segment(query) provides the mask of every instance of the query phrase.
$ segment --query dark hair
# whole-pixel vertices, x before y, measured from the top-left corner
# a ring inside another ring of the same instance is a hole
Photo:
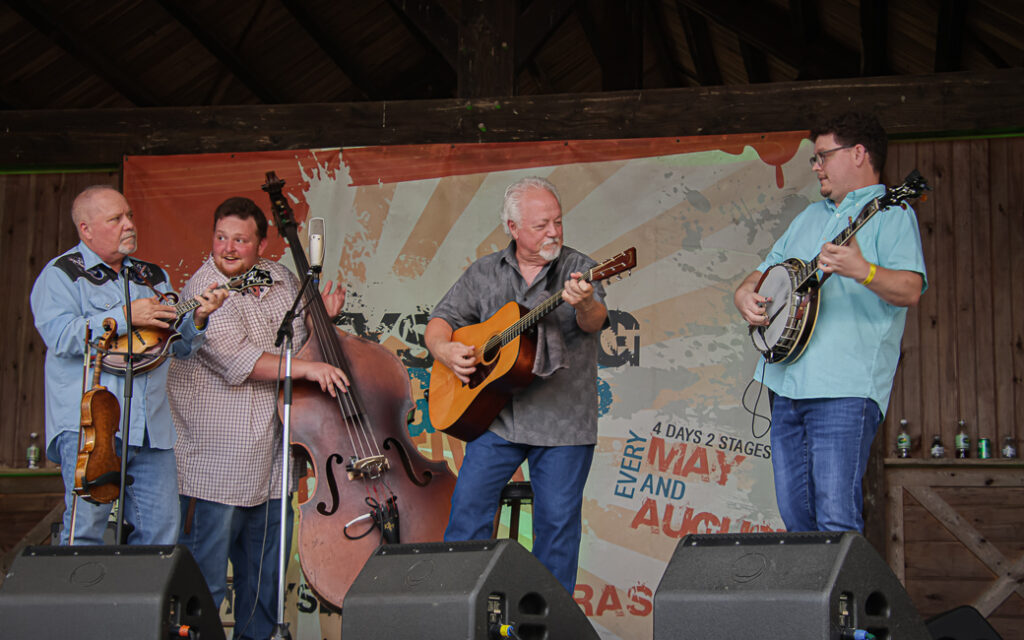
[[[831,134],[840,145],[863,145],[868,152],[871,165],[880,175],[884,167],[887,155],[887,134],[875,116],[869,114],[854,112],[848,112],[841,115],[831,118],[820,123],[811,129],[810,136],[812,142],[821,136]]]
[[[242,219],[253,219],[257,227],[258,237],[261,241],[267,237],[268,223],[265,214],[253,200],[243,197],[233,197],[227,199],[216,208],[214,215],[214,228],[222,218],[233,216]]]

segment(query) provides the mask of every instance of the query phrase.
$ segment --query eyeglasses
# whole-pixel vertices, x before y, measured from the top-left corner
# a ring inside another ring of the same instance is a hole
[[[828,155],[840,150],[851,148],[856,145],[845,145],[816,153],[809,158],[809,163],[812,168],[817,164],[823,167]]]

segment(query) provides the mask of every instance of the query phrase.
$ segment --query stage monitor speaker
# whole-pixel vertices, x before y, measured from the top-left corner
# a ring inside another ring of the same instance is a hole
[[[973,607],[965,605],[950,610],[927,620],[926,625],[934,640],[1002,640],[1000,635],[979,611]]]
[[[382,638],[389,640],[484,640],[500,637],[495,629],[502,624],[512,624],[516,635],[523,640],[598,639],[595,630],[567,591],[539,561],[516,541],[504,539],[461,542],[383,545],[369,559],[351,586],[344,600],[341,637],[361,639]]]
[[[0,636],[12,638],[50,639],[87,638],[91,640],[162,640],[180,636],[181,627],[187,626],[194,634],[183,636],[200,640],[224,640],[224,631],[206,583],[190,552],[183,546],[39,546],[26,548],[13,562],[0,591]]]
[[[870,632],[879,640],[932,640],[908,595],[881,557],[861,535],[853,532],[779,533],[688,535],[679,542],[654,596],[654,640],[773,638],[813,638],[821,640],[843,640],[854,638],[855,629]]]

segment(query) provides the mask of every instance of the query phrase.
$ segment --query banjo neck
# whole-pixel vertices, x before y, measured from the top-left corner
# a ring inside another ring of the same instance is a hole
[[[850,225],[831,240],[833,245],[845,246],[864,225],[877,213],[884,208],[881,204],[882,196],[873,199],[863,207],[857,217],[851,221]],[[802,268],[798,271],[797,282],[797,288],[802,288],[809,282],[819,268],[820,252]],[[819,282],[820,286],[830,274],[824,274]]]

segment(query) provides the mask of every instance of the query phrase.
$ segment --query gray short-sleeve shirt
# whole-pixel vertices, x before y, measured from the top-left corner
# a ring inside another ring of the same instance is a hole
[[[508,441],[537,446],[582,445],[596,444],[598,411],[597,382],[597,358],[601,331],[586,333],[578,327],[575,308],[563,303],[541,321],[537,336],[538,354],[534,372],[540,374],[527,387],[515,395],[491,425],[490,430]],[[570,273],[584,272],[596,265],[595,261],[576,250],[563,245],[559,259],[545,266],[529,287],[520,273],[513,240],[504,250],[483,257],[472,264],[455,283],[432,311],[431,318],[442,318],[454,329],[483,322],[513,299],[530,310],[561,290]],[[604,304],[604,291],[601,283],[594,283],[594,300]]]

